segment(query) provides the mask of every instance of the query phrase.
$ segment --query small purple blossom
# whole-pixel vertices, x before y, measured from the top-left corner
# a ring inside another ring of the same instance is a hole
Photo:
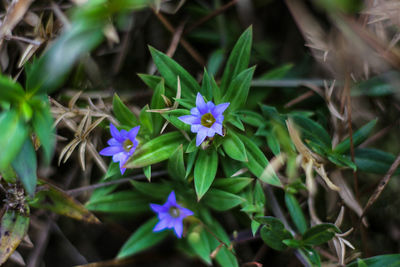
[[[216,105],[211,101],[205,102],[201,94],[198,92],[196,99],[196,107],[191,109],[191,115],[186,115],[177,118],[187,124],[191,124],[191,130],[193,133],[197,133],[196,142],[196,146],[198,146],[208,137],[213,137],[216,133],[222,136],[223,134],[223,128],[222,123],[224,119],[223,113],[231,103],[224,103]]]
[[[182,238],[183,228],[183,219],[194,214],[191,210],[184,208],[176,203],[176,198],[173,190],[168,197],[168,198],[164,205],[150,204],[151,209],[158,214],[159,221],[154,228],[152,232],[157,232],[161,231],[165,229],[171,229],[173,228],[178,238]]]
[[[105,156],[112,156],[113,162],[119,162],[121,174],[124,174],[126,168],[123,167],[128,159],[134,152],[138,144],[136,137],[141,126],[137,126],[131,129],[129,132],[123,129],[120,131],[112,124],[110,124],[110,130],[112,138],[107,141],[109,146],[101,150],[98,154]]]

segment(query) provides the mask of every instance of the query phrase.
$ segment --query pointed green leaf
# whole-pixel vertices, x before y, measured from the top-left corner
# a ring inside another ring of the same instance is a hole
[[[144,132],[148,132],[150,135],[153,134],[154,130],[153,126],[152,115],[149,111],[148,113],[147,110],[149,110],[149,106],[147,105],[143,107],[139,115],[140,125],[141,123],[142,129],[140,129]]]
[[[212,261],[211,260],[210,255],[212,251],[210,245],[210,243],[206,230],[202,227],[197,226],[188,236],[187,240],[190,246],[197,255],[204,261],[209,265],[211,265]]]
[[[130,127],[134,127],[139,125],[139,121],[138,120],[131,110],[123,103],[117,94],[114,94],[113,101],[113,111],[118,121],[123,125],[129,126]]]
[[[200,89],[200,94],[208,100],[212,100],[213,94],[213,87],[211,79],[206,69],[204,67],[204,72],[203,76],[202,85]]]
[[[156,87],[154,92],[153,95],[150,106],[151,109],[161,109],[165,107],[165,104],[162,95],[165,95],[165,90],[164,81],[162,80]],[[160,114],[156,113],[151,113],[153,124],[154,130],[154,134],[157,135],[159,134],[162,126],[163,120],[162,116]]]
[[[157,232],[152,231],[159,219],[155,217],[145,223],[136,230],[128,239],[120,250],[117,256],[118,259],[125,258],[131,256],[148,248],[160,242],[167,237],[168,233],[167,231]]]
[[[321,125],[314,121],[306,117],[299,115],[293,115],[292,117],[295,123],[299,128],[301,132],[301,137],[304,141],[308,139],[321,146],[329,150],[332,148],[331,141],[331,139],[328,133]]]
[[[223,102],[229,102],[230,104],[228,108],[229,111],[234,111],[242,107],[246,102],[250,87],[252,78],[254,73],[255,67],[250,67],[252,68],[245,69],[234,78],[226,92],[226,93],[223,97]]]
[[[307,230],[304,234],[302,238],[304,244],[309,245],[320,245],[327,242],[333,238],[335,234],[340,232],[340,230],[333,224],[327,223],[323,223],[325,224],[319,224]]]
[[[194,168],[194,180],[195,188],[198,200],[200,200],[208,190],[214,180],[217,171],[218,163],[218,155],[215,150],[207,151],[203,150],[199,150],[199,154]]]
[[[252,43],[252,27],[250,26],[247,30],[242,33],[235,45],[229,57],[226,65],[224,71],[221,82],[221,88],[224,93],[230,88],[232,82],[238,75],[240,73],[245,70],[248,66],[249,62]]]
[[[231,178],[220,178],[215,180],[213,184],[213,187],[226,191],[231,193],[236,194],[240,192],[250,184],[253,180],[252,178],[242,177],[233,177]]]
[[[210,207],[211,208],[218,211],[225,211],[233,208],[239,205],[245,201],[245,199],[231,193],[217,189],[215,189],[211,188],[204,197],[203,199],[204,203]]]
[[[229,130],[223,140],[222,146],[226,154],[230,157],[235,160],[246,162],[248,161],[248,160],[245,147],[243,143],[240,139],[234,132],[235,131]]]
[[[307,223],[301,208],[297,200],[294,195],[286,192],[285,195],[285,199],[286,207],[288,208],[289,212],[290,215],[294,223],[301,234],[304,234],[307,229]]]
[[[183,143],[187,142],[179,132],[169,132],[171,133],[164,134],[160,136],[155,138],[148,142],[138,146],[138,147],[132,156],[130,157],[125,165],[126,168],[138,168],[154,164],[165,160],[169,158],[179,145]]]
[[[384,255],[381,255],[373,257],[362,259],[362,262],[366,265],[364,266],[373,267],[384,267],[382,266],[389,267],[393,267],[400,266],[400,254],[388,254]],[[356,260],[347,265],[347,267],[358,267],[356,266],[362,267],[358,264],[358,260]]]
[[[12,79],[8,77],[1,75],[0,76],[0,89],[1,87],[0,94],[0,101],[4,101],[10,103],[18,103],[23,101],[25,97],[25,93],[23,89],[20,84],[16,82]]]
[[[353,143],[354,147],[358,146],[360,144],[364,141],[365,141],[373,129],[377,122],[377,119],[375,119],[366,124],[356,131],[353,135]],[[349,151],[350,147],[350,138],[348,137],[336,146],[333,151],[339,154],[343,154]]]
[[[53,118],[50,112],[50,107],[46,104],[40,109],[35,109],[35,112],[33,114],[33,118],[32,122],[34,131],[38,137],[43,148],[45,158],[47,163],[49,164],[51,160],[54,151],[55,143],[56,139],[55,130],[53,126]]]
[[[155,64],[158,70],[161,74],[165,80],[166,85],[171,88],[177,88],[177,78],[179,75],[181,86],[181,93],[184,98],[190,98],[194,99],[197,92],[200,91],[200,87],[195,79],[182,67],[175,61],[163,53],[150,46],[149,49]]]
[[[143,199],[143,195],[138,193],[131,190],[127,191],[121,191],[113,193],[106,195],[99,196],[94,199],[91,199],[88,203],[84,204],[87,209],[92,211],[109,213],[116,214],[129,215],[136,214],[147,211],[149,209],[147,200]]]
[[[184,146],[180,145],[171,156],[168,163],[168,171],[171,177],[176,180],[181,180],[181,181],[185,180],[186,169],[185,168],[183,154],[183,147]]]
[[[27,129],[24,124],[19,117],[16,111],[12,110],[7,111],[3,111],[0,115],[0,129],[3,129],[0,132],[0,150],[8,153],[0,153],[0,169],[5,169],[15,158],[18,154],[25,140],[28,133]]]
[[[30,139],[31,138],[27,138],[24,143],[20,151],[12,163],[12,165],[24,187],[27,192],[32,196],[34,195],[37,181],[37,163],[36,154],[32,143]]]
[[[163,81],[163,78],[159,76],[152,75],[146,74],[138,74],[138,75],[141,79],[147,86],[155,91],[156,88],[158,84],[162,81]]]

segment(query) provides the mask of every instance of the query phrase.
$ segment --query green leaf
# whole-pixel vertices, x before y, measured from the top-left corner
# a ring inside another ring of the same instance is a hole
[[[162,95],[165,95],[165,90],[164,81],[162,80],[156,87],[154,92],[153,95],[150,106],[151,109],[161,109],[165,107],[165,104]],[[156,113],[151,113],[153,124],[154,130],[154,134],[157,135],[159,134],[162,126],[163,120],[162,116],[160,114]]]
[[[171,191],[171,187],[170,184],[164,183],[160,183],[142,182],[131,180],[131,183],[137,191],[152,199],[157,199],[162,201],[165,200]]]
[[[303,246],[303,244],[301,240],[293,239],[286,239],[282,241],[283,243],[289,247],[295,248],[299,248]]]
[[[12,79],[8,77],[1,75],[0,76],[0,89],[1,87],[0,94],[0,101],[4,101],[10,103],[17,103],[22,102],[25,98],[25,92],[19,83],[16,82]]]
[[[354,147],[358,146],[360,144],[364,141],[365,141],[373,129],[376,124],[377,120],[377,119],[371,121],[363,126],[353,134],[353,143]],[[350,149],[350,138],[348,137],[336,146],[333,151],[339,154],[343,154],[349,151]]]
[[[307,230],[304,234],[302,238],[304,244],[309,245],[320,245],[327,242],[333,238],[335,234],[340,232],[340,230],[333,224],[327,223],[323,223],[325,224],[319,224]]]
[[[310,266],[317,267],[321,267],[321,260],[319,255],[317,251],[314,249],[307,247],[305,247],[300,250],[298,250],[304,257],[308,262]]]
[[[203,261],[209,265],[211,265],[212,262],[210,257],[211,251],[210,243],[206,229],[205,231],[203,227],[196,226],[193,230],[188,236],[187,240],[189,244],[189,245],[193,250]]]
[[[236,194],[240,192],[252,182],[253,180],[252,178],[242,177],[233,177],[231,178],[220,178],[215,180],[213,184],[213,187],[229,192],[233,194]]]
[[[188,154],[187,159],[187,164],[186,173],[185,177],[189,177],[188,176],[191,172],[196,161],[197,157],[197,156],[199,149],[198,149]]]
[[[184,138],[182,136],[179,132],[169,132],[171,133],[164,134],[160,136],[155,138],[150,141],[139,146],[131,157],[130,157],[125,165],[126,168],[138,168],[154,164],[165,160],[169,158],[179,145],[185,142]]]
[[[250,87],[252,78],[254,73],[255,67],[252,67],[244,70],[235,77],[232,81],[223,98],[222,102],[229,102],[230,104],[227,110],[234,111],[242,107],[246,102]]]
[[[278,139],[275,134],[273,130],[269,130],[271,131],[266,131],[266,135],[267,141],[268,146],[274,154],[275,155],[281,154],[280,153],[280,144]]]
[[[234,131],[230,130],[223,139],[222,146],[224,150],[228,156],[235,160],[246,162],[248,160],[245,147],[243,143],[240,139],[234,132]]]
[[[37,163],[36,154],[30,138],[26,138],[26,139],[20,151],[12,163],[14,169],[18,175],[26,191],[32,196],[34,195],[37,181]]]
[[[149,210],[149,204],[147,200],[143,199],[143,195],[140,194],[131,190],[127,191],[122,191],[106,195],[99,196],[94,199],[91,199],[85,206],[87,209],[92,211],[109,213],[127,215],[137,214]]]
[[[239,115],[241,120],[245,123],[255,127],[259,127],[266,123],[266,119],[256,112],[248,110],[241,110],[237,112]]]
[[[33,118],[32,122],[33,128],[42,145],[46,162],[48,164],[50,163],[53,153],[56,139],[55,130],[53,126],[53,118],[50,112],[50,109],[47,103],[39,109],[35,109],[35,111],[33,114]]]
[[[308,139],[328,150],[330,150],[332,147],[331,143],[331,139],[328,133],[321,125],[310,119],[306,117],[299,115],[295,115],[291,116],[301,132],[301,137],[304,141]]]
[[[301,234],[305,233],[307,229],[307,222],[305,218],[301,208],[297,200],[294,195],[289,193],[285,193],[285,202],[287,207],[289,211],[289,213],[294,223]]]
[[[155,91],[158,84],[163,81],[163,78],[158,76],[145,74],[138,74],[138,75],[141,79],[147,86]]]
[[[168,87],[173,88],[177,88],[177,78],[179,75],[181,86],[181,93],[183,98],[194,99],[196,93],[200,91],[200,87],[195,79],[182,67],[175,61],[163,53],[150,46],[148,46],[155,64],[158,70],[164,78],[166,83]]]
[[[245,201],[246,200],[234,194],[224,191],[217,189],[210,189],[207,193],[205,197],[203,199],[204,203],[210,207],[211,208],[218,211],[225,211],[233,208],[239,205]]]
[[[180,145],[171,156],[168,163],[168,172],[173,179],[182,181],[185,180],[186,172],[183,155],[183,147],[184,146]]]
[[[239,116],[235,114],[228,114],[226,118],[226,119],[230,124],[234,126],[238,129],[242,131],[246,131],[245,130],[244,126]]]
[[[262,75],[261,75],[260,79],[264,80],[279,79],[284,79],[287,74],[293,67],[294,65],[290,63],[289,64],[285,64],[283,65],[268,71],[268,72]]]
[[[138,120],[131,110],[124,104],[116,93],[115,92],[113,99],[113,111],[118,121],[123,125],[125,125],[131,127],[131,128],[139,125],[139,121]]]
[[[178,129],[186,131],[190,131],[191,127],[191,125],[189,124],[187,124],[178,119],[178,117],[191,114],[189,110],[183,109],[174,109],[176,110],[169,111],[161,114],[165,119]]]
[[[371,267],[384,267],[382,266],[389,267],[395,267],[400,265],[400,254],[388,254],[384,255],[381,255],[373,257],[362,259],[366,266]],[[358,265],[358,260],[354,261],[347,265],[347,267],[356,267],[361,265]]]
[[[199,150],[199,154],[194,168],[194,180],[195,188],[198,200],[200,200],[208,190],[214,180],[217,171],[218,163],[218,155],[215,150],[207,151],[203,150]]]
[[[100,223],[100,221],[80,203],[65,192],[59,188],[49,183],[40,180],[40,190],[36,193],[34,198],[29,201],[29,205],[36,208],[40,209],[49,210],[60,215],[66,216],[77,220],[81,220],[87,223]]]
[[[359,171],[378,174],[386,174],[390,167],[393,163],[395,159],[394,155],[377,149],[367,148],[359,148],[355,150],[355,162]],[[396,170],[395,174],[400,174],[400,169]],[[350,161],[350,156],[349,159]]]
[[[151,135],[154,133],[153,123],[152,118],[152,114],[149,112],[146,111],[149,110],[149,106],[147,105],[143,107],[139,115],[139,117],[140,123],[142,127],[142,131],[147,132]]]
[[[360,267],[368,267],[368,265],[363,261],[365,260],[360,259],[359,257],[357,260],[357,266]]]
[[[16,211],[10,209],[5,212],[1,219],[0,226],[0,265],[2,265],[13,253],[20,243],[25,236],[27,232],[29,225],[29,217]],[[29,214],[29,209],[27,209],[27,214]]]
[[[249,170],[257,177],[262,181],[275,186],[282,187],[282,185],[279,179],[276,175],[273,169],[268,169],[268,173],[263,171],[268,167],[269,163],[267,159],[264,154],[252,140],[247,137],[243,135],[239,135],[240,138],[245,145],[248,159],[248,162],[245,163]]]
[[[138,228],[129,238],[122,247],[119,252],[117,256],[118,259],[125,258],[131,256],[148,248],[160,242],[167,237],[168,233],[167,231],[157,232],[153,232],[152,230],[158,222],[158,218],[153,218],[148,221]]]
[[[200,90],[201,95],[205,97],[207,100],[211,100],[213,96],[213,86],[212,81],[206,69],[204,69],[204,71],[202,83]]]
[[[239,38],[234,47],[229,57],[226,65],[224,71],[221,82],[221,88],[222,92],[226,92],[231,86],[232,81],[243,71],[247,68],[249,63],[252,43],[252,27],[250,26]]]
[[[353,169],[354,171],[357,170],[357,165],[354,163],[347,157],[340,154],[333,153],[329,153],[331,154],[328,154],[328,159],[333,163],[339,166],[344,167],[349,167]]]
[[[209,73],[215,76],[219,70],[225,58],[225,56],[223,50],[224,49],[217,49],[212,52],[208,60],[207,64],[207,68],[209,71]]]
[[[7,111],[3,111],[0,115],[0,129],[3,129],[0,133],[0,150],[7,153],[0,153],[0,170],[3,170],[13,161],[20,151],[22,146],[25,141],[28,131],[24,123],[20,119],[16,111],[12,110]]]
[[[151,181],[151,165],[143,167],[143,170],[144,174],[149,182]]]
[[[260,234],[263,241],[270,247],[276,250],[282,251],[283,250],[287,247],[283,242],[283,240],[291,239],[292,235],[286,229],[282,228],[272,228],[265,226],[264,225],[261,229]]]

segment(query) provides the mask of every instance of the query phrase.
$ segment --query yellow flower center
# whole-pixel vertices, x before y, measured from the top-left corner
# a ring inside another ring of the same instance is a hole
[[[124,141],[123,146],[124,150],[127,152],[129,152],[132,148],[133,146],[133,142],[129,139],[128,139]]]
[[[176,207],[173,207],[173,206],[169,208],[169,214],[174,218],[178,218],[180,214],[180,210]]]
[[[211,113],[208,113],[204,114],[201,118],[201,125],[206,126],[204,127],[210,128],[214,123],[216,121],[214,117]]]

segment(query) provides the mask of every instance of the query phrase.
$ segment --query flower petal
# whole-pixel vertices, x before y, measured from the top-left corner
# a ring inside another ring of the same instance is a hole
[[[197,116],[201,117],[200,111],[196,108],[198,107],[195,107],[191,109],[191,113],[193,116]]]
[[[166,205],[168,204],[170,206],[175,206],[177,205],[176,201],[176,197],[174,191],[171,191],[170,195],[169,195],[166,203],[164,204]]]
[[[150,207],[154,212],[158,213],[165,212],[165,210],[164,206],[156,204],[151,203],[150,206]]]
[[[114,155],[124,151],[124,150],[122,146],[110,146],[108,147],[107,147],[103,149],[99,152],[100,155],[107,156],[114,156]]]
[[[204,141],[207,136],[207,128],[204,127],[200,129],[197,134],[196,139],[196,146],[200,146],[200,144]]]
[[[195,124],[191,125],[191,132],[195,133],[199,132],[200,129],[204,127],[205,126],[203,126],[200,124]]]
[[[220,115],[227,109],[230,104],[231,103],[222,103],[216,106],[215,107],[212,113],[214,117],[216,117]]]
[[[215,132],[216,133],[222,136],[223,135],[222,130],[222,125],[219,123],[215,122],[211,127],[211,130],[212,128]]]
[[[120,133],[116,127],[111,123],[110,124],[110,130],[112,137],[114,137],[117,141],[122,142],[125,140],[121,137]]]
[[[207,132],[207,136],[209,137],[213,137],[215,135],[216,131],[212,128],[208,128]]]
[[[199,93],[198,92],[196,99],[196,106],[199,111],[202,115],[208,112],[206,103],[205,102],[201,94]]]
[[[183,224],[182,219],[178,218],[176,218],[174,222],[174,230],[178,238],[181,238],[182,237],[183,229]]]
[[[182,219],[189,216],[192,216],[194,213],[190,210],[183,207],[179,206],[180,214],[180,216]]]
[[[158,222],[153,229],[153,232],[158,232],[163,230],[167,228],[168,228],[169,220],[162,220]]]
[[[137,135],[140,128],[140,126],[137,126],[133,128],[128,132],[128,135],[129,139],[133,142],[135,139]]]
[[[223,120],[224,120],[224,116],[222,115],[218,115],[220,116],[215,117],[216,122],[222,124]]]
[[[207,104],[208,112],[212,111],[214,109],[215,105],[212,101],[208,101]]]
[[[107,143],[109,146],[116,146],[121,145],[122,147],[122,143],[118,142],[115,138],[112,138],[108,140]]]
[[[178,117],[178,119],[187,124],[191,124],[189,125],[195,124],[199,124],[200,122],[200,118],[192,115],[184,115],[186,116],[182,116]]]

